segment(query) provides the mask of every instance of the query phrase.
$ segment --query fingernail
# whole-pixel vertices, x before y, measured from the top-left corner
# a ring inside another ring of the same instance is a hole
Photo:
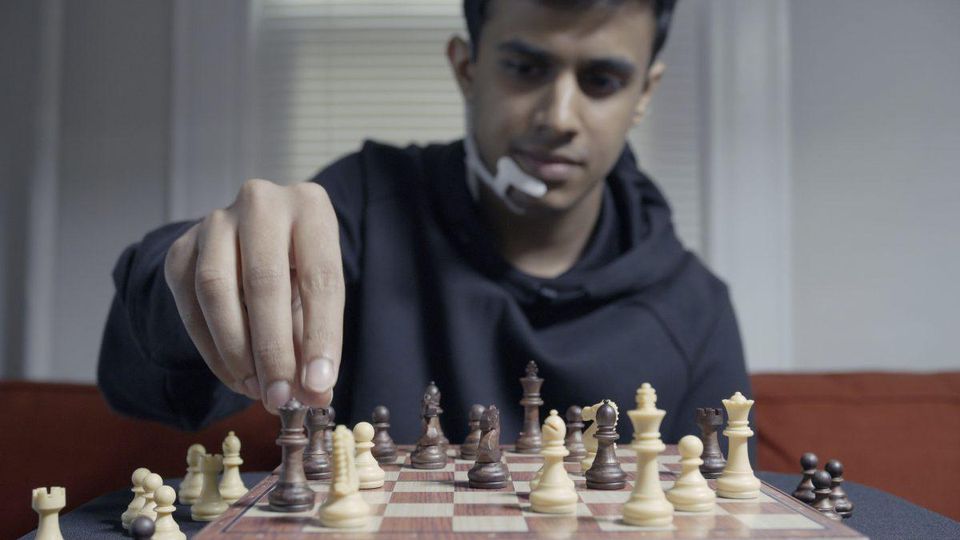
[[[329,358],[322,357],[312,360],[307,366],[304,378],[304,386],[309,390],[315,392],[323,392],[328,390],[334,385],[336,376],[333,363]]]
[[[244,380],[243,384],[247,391],[250,398],[260,400],[260,388],[258,380],[255,376],[251,376]]]
[[[278,409],[285,405],[290,398],[291,392],[289,383],[281,380],[271,383],[267,389],[267,405],[274,409]]]

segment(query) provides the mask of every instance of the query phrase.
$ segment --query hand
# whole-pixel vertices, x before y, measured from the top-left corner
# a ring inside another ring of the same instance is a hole
[[[337,219],[326,191],[315,182],[282,187],[267,180],[245,181],[235,201],[228,208],[215,210],[177,239],[166,255],[164,272],[185,328],[211,371],[228,387],[253,399],[263,399],[266,408],[274,413],[293,395],[309,406],[329,405],[341,358],[344,299],[344,285]]]

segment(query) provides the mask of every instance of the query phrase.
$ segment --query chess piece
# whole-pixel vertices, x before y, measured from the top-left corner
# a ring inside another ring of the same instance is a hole
[[[450,444],[448,439],[444,434],[440,420],[440,417],[444,411],[441,406],[441,393],[436,385],[434,381],[430,381],[425,392],[425,399],[428,399],[434,403],[437,412],[436,416],[429,419],[433,424],[434,429],[439,433],[439,444],[441,452],[446,456],[446,454]]]
[[[478,448],[478,455],[475,463],[468,473],[468,484],[470,488],[493,489],[501,489],[507,486],[507,469],[501,460],[502,456],[499,444],[500,438],[500,426],[499,413],[495,405],[489,405],[481,416],[480,425],[482,433]]]
[[[478,448],[482,431],[480,428],[480,419],[486,408],[479,404],[473,404],[469,412],[468,419],[469,433],[460,448],[460,459],[467,460],[475,460],[477,456]]]
[[[220,493],[217,477],[223,469],[223,457],[219,454],[206,454],[201,459],[201,471],[203,482],[201,494],[198,500],[191,508],[191,518],[196,521],[213,521],[227,510],[228,505],[223,499]]]
[[[843,466],[841,462],[832,458],[825,464],[825,471],[831,475],[831,490],[830,499],[833,504],[835,512],[845,519],[852,516],[853,508],[853,504],[849,500],[845,491],[842,485],[844,481],[843,476]]]
[[[359,485],[359,489],[371,489],[384,487],[385,473],[371,453],[374,446],[373,439],[375,431],[373,426],[366,422],[360,422],[353,429],[356,453],[355,458]]]
[[[136,540],[151,540],[155,532],[155,524],[153,520],[145,516],[140,516],[133,520],[130,527],[131,536]]]
[[[566,432],[566,427],[556,410],[551,410],[548,417],[545,421],[541,432],[544,448],[540,451],[545,461],[536,487],[530,493],[531,509],[535,512],[555,514],[575,514],[578,498],[573,482],[569,477],[564,466],[564,457],[569,453],[563,443]]]
[[[814,488],[812,478],[817,470],[818,462],[817,456],[814,453],[809,452],[802,454],[800,462],[803,472],[803,476],[792,496],[808,505],[812,505],[815,499]]]
[[[332,454],[333,442],[333,430],[335,425],[336,417],[335,409],[331,406],[326,407],[327,415],[327,426],[324,430],[323,438],[325,449],[328,455]]]
[[[222,497],[228,505],[233,503],[249,491],[244,484],[239,472],[239,468],[243,461],[240,456],[241,443],[239,439],[232,430],[227,435],[222,444],[223,456],[223,473],[219,488]]]
[[[163,485],[163,481],[159,474],[153,473],[149,473],[144,479],[143,485],[145,502],[143,506],[139,511],[138,516],[145,516],[153,520],[156,520],[156,512],[155,491]]]
[[[65,487],[54,487],[48,488],[42,487],[32,490],[32,508],[38,515],[38,526],[35,538],[39,540],[63,540],[59,524],[59,513],[66,505]]]
[[[813,476],[812,481],[814,488],[815,499],[812,507],[827,517],[836,521],[840,521],[843,519],[835,510],[833,502],[830,497],[831,493],[831,475],[826,471],[816,471]]]
[[[199,468],[200,458],[207,453],[205,449],[201,444],[193,444],[188,448],[186,457],[187,467],[187,471],[180,485],[179,499],[181,504],[190,505],[194,504],[199,497],[202,486],[202,479]]]
[[[396,463],[397,453],[397,448],[389,433],[390,423],[390,413],[386,406],[376,406],[372,414],[373,425],[375,432],[373,439],[374,445],[371,453],[378,463],[383,464],[391,464]]]
[[[413,468],[420,469],[440,469],[446,465],[446,455],[443,451],[439,424],[436,420],[439,413],[439,407],[428,391],[423,398],[421,408],[423,432],[410,458]]]
[[[697,408],[695,420],[699,427],[701,432],[700,438],[704,448],[701,458],[703,463],[700,467],[700,471],[705,478],[714,479],[720,476],[726,464],[725,460],[720,447],[717,432],[723,424],[723,414],[720,408]]]
[[[307,480],[329,480],[332,476],[332,470],[326,445],[326,434],[330,432],[331,420],[328,408],[309,408],[307,412],[305,422],[308,434],[308,445],[304,452],[304,472]]]
[[[540,396],[540,391],[544,380],[537,375],[538,369],[534,360],[527,363],[525,376],[519,379],[523,389],[523,394],[520,404],[524,410],[524,416],[523,425],[515,446],[516,452],[526,454],[534,454],[539,453],[542,447],[542,437],[540,426],[539,408],[544,403]]]
[[[617,412],[610,404],[610,400],[606,400],[597,410],[595,423],[598,427],[595,436],[598,442],[598,449],[592,466],[585,474],[587,489],[613,490],[623,489],[626,484],[626,475],[620,465],[617,457],[615,444],[619,437],[616,430]]]
[[[156,512],[157,516],[155,523],[155,531],[150,540],[186,540],[186,535],[181,531],[179,526],[173,518],[173,514],[176,509],[174,505],[176,498],[176,494],[173,488],[169,486],[162,486],[155,491]]]
[[[146,501],[144,495],[143,482],[150,473],[148,469],[142,467],[135,470],[131,476],[132,486],[131,490],[135,495],[128,505],[127,510],[121,515],[121,522],[124,529],[129,531],[131,522],[136,518]]]
[[[747,499],[754,499],[759,497],[760,489],[760,481],[754,474],[749,459],[747,441],[754,433],[749,427],[748,414],[755,401],[746,399],[740,392],[736,392],[730,399],[724,399],[723,404],[727,411],[728,423],[723,433],[728,439],[728,458],[726,466],[717,481],[717,495],[724,498]]]
[[[656,392],[649,383],[643,383],[635,394],[636,408],[627,412],[634,428],[634,436],[631,447],[637,454],[637,469],[634,488],[629,499],[623,506],[622,512],[624,521],[630,525],[654,527],[664,527],[670,525],[673,520],[674,508],[665,495],[660,480],[657,456],[665,450],[665,446],[661,439],[659,429],[666,412],[656,407]]]
[[[342,425],[338,425],[334,431],[334,444],[332,456],[333,466],[333,478],[328,497],[322,504],[318,513],[321,524],[326,527],[337,528],[356,528],[365,525],[371,510],[359,493],[359,482],[355,460],[356,447],[352,432]]]
[[[681,458],[681,472],[673,487],[666,493],[666,497],[676,510],[691,512],[708,512],[714,509],[716,496],[699,469],[703,462],[701,457],[704,447],[701,439],[694,435],[686,435],[679,441],[678,448]]]
[[[587,452],[582,439],[582,431],[584,424],[581,416],[582,412],[582,408],[576,405],[571,405],[567,410],[565,415],[566,419],[566,429],[565,446],[568,451],[568,455],[564,459],[565,462],[577,463],[586,456]]]
[[[598,442],[595,436],[598,427],[595,421],[596,410],[604,403],[603,401],[591,406],[583,407],[581,411],[581,417],[583,421],[592,421],[592,423],[586,430],[583,435],[583,441],[586,451],[586,455],[580,462],[582,472],[585,473],[590,469],[595,459],[598,447]],[[618,407],[612,400],[608,402],[618,414]]]
[[[296,398],[292,398],[279,410],[282,426],[280,434],[276,442],[282,449],[281,469],[277,483],[268,496],[270,509],[281,512],[298,512],[312,509],[316,495],[308,486],[303,464],[303,453],[307,443],[303,427],[307,409]]]

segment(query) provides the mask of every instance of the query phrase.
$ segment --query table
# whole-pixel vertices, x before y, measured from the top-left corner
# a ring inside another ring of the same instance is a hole
[[[854,515],[843,523],[873,539],[934,538],[960,538],[960,523],[920,507],[900,498],[867,486],[848,481],[844,484],[851,500],[856,505]],[[120,526],[119,516],[126,507],[131,497],[129,490],[125,489],[103,495],[60,517],[60,525],[64,537],[71,540],[118,538],[129,538]],[[766,482],[788,493],[793,491],[800,476],[760,471],[756,475]],[[204,527],[206,523],[192,522],[189,517],[189,507],[179,505],[174,517],[189,538]],[[244,482],[248,485],[255,485],[269,473],[264,472],[243,473]],[[179,489],[180,479],[167,480],[167,484]],[[21,538],[34,539],[34,532]]]

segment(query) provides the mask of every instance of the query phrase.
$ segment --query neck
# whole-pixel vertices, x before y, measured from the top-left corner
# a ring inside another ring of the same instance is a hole
[[[602,203],[604,182],[598,182],[594,188],[570,208],[563,211],[529,211],[524,214],[516,214],[510,211],[500,199],[482,184],[479,195],[481,211],[494,232],[499,252],[514,267],[528,274],[542,278],[554,278],[569,270],[576,262],[586,246],[597,223]]]

